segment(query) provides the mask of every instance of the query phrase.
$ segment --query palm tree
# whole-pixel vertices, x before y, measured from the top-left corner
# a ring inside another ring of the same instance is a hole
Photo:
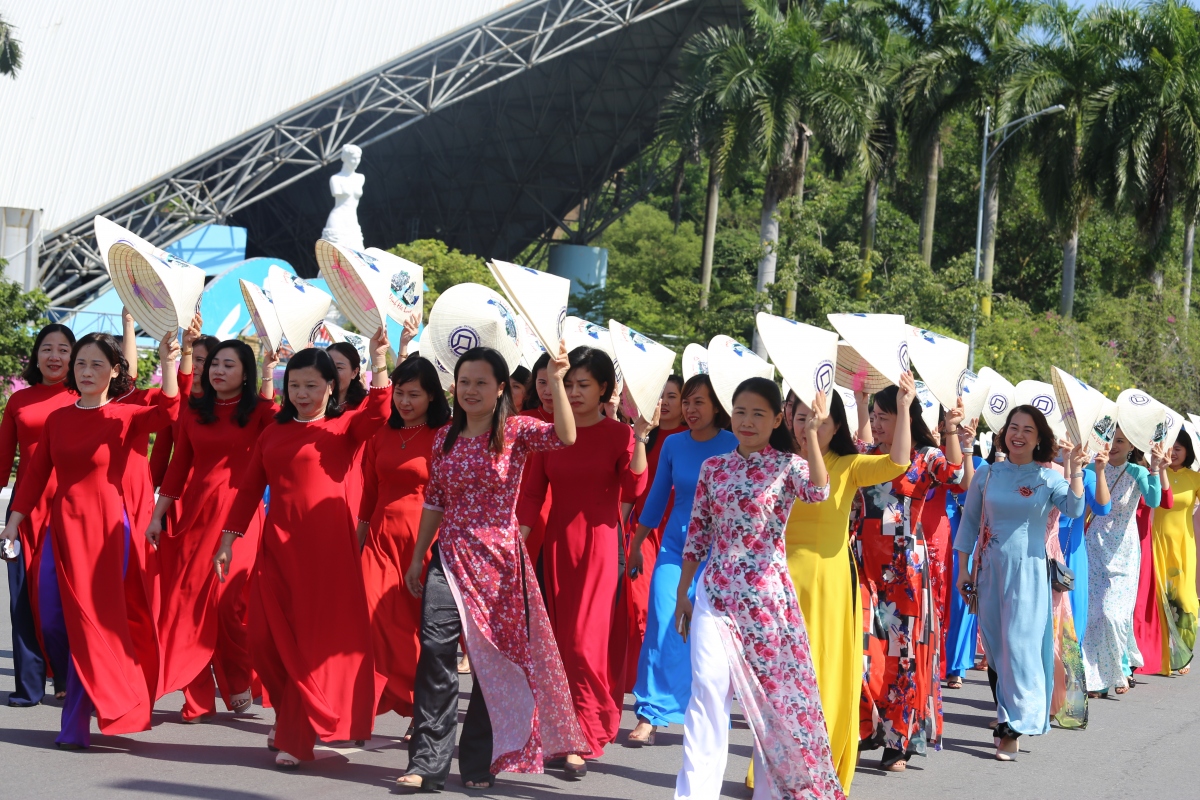
[[[0,16],[0,75],[7,75],[15,79],[16,75],[22,65],[22,50],[20,41],[13,37],[13,28]]]
[[[962,109],[976,114],[982,119],[986,108],[998,108],[1001,112],[994,120],[993,130],[1006,121],[998,104],[1014,66],[1010,53],[1029,23],[1034,7],[1026,0],[966,0],[957,14],[941,17],[936,26],[939,46],[917,56],[906,81],[906,103],[927,104],[943,109],[943,113]],[[980,310],[985,317],[991,314],[991,292],[1001,177],[1010,170],[1019,149],[1010,145],[999,152],[989,168],[985,190],[981,281],[983,288]]]
[[[1128,47],[1110,82],[1097,94],[1096,119],[1088,145],[1096,163],[1108,168],[1100,175],[1112,204],[1132,209],[1145,245],[1147,265],[1157,288],[1161,291],[1163,278],[1157,255],[1177,203],[1182,205],[1185,227],[1184,274],[1184,314],[1188,313],[1196,221],[1200,210],[1200,70],[1200,27],[1195,10],[1177,0],[1159,0],[1145,7],[1138,23],[1128,33]]]
[[[1046,215],[1056,231],[1063,254],[1060,314],[1069,319],[1073,313],[1079,231],[1094,201],[1096,186],[1084,161],[1084,148],[1095,94],[1106,82],[1126,51],[1125,34],[1131,29],[1130,10],[1104,6],[1085,17],[1079,8],[1071,8],[1062,0],[1053,0],[1037,7],[1032,21],[1038,35],[1014,42],[1009,53],[1015,65],[1002,104],[1010,119],[1030,115],[1054,105],[1063,105],[1064,112],[1039,118],[1030,123],[1029,135],[1037,155],[1040,197]]]

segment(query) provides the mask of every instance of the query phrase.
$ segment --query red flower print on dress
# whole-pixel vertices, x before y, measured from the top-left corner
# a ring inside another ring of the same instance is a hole
[[[1025,486],[1020,486],[1017,490],[1020,495],[1025,498],[1029,498],[1035,493],[1035,489],[1033,487]]]

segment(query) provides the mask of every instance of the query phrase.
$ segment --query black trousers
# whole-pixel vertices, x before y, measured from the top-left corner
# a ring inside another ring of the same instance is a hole
[[[415,678],[413,732],[409,745],[409,774],[417,774],[437,782],[445,782],[450,770],[458,719],[459,677],[457,670],[457,649],[462,627],[457,606],[446,579],[438,549],[435,545],[425,580],[420,637],[421,649]],[[460,771],[464,781],[483,782],[491,780],[492,743],[492,726],[480,684],[475,680],[459,744]]]
[[[26,707],[39,704],[45,695],[46,665],[41,646],[38,640],[35,621],[30,598],[23,553],[15,561],[7,563],[15,686],[14,690],[8,697],[8,705]],[[60,684],[65,686],[65,672],[55,677],[56,691]],[[12,512],[11,501],[4,518],[6,524]],[[28,542],[21,541],[23,548]],[[15,495],[16,485],[12,488]]]

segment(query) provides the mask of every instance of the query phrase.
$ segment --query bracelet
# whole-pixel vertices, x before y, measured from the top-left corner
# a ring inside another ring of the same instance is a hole
[[[186,356],[190,356],[194,352],[190,349],[186,349],[188,350],[181,350],[181,355]]]
[[[240,532],[232,530],[224,529],[221,531],[222,535],[229,534],[233,535],[238,538],[242,538],[244,536],[244,532]]]
[[[1081,470],[1080,472],[1074,473],[1071,476],[1072,480],[1074,478],[1082,478],[1084,474]]]
[[[649,436],[639,436],[635,434],[635,441],[644,445],[648,445],[649,441]]]

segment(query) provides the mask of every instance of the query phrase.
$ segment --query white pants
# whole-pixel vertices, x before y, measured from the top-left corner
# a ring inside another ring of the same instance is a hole
[[[689,635],[692,667],[692,691],[684,722],[683,766],[677,777],[675,800],[716,800],[720,797],[727,764],[731,706],[734,695],[729,664],[718,626],[722,624],[711,608],[701,579],[698,585]],[[755,747],[754,754],[755,786],[753,800],[771,800],[769,776]]]

